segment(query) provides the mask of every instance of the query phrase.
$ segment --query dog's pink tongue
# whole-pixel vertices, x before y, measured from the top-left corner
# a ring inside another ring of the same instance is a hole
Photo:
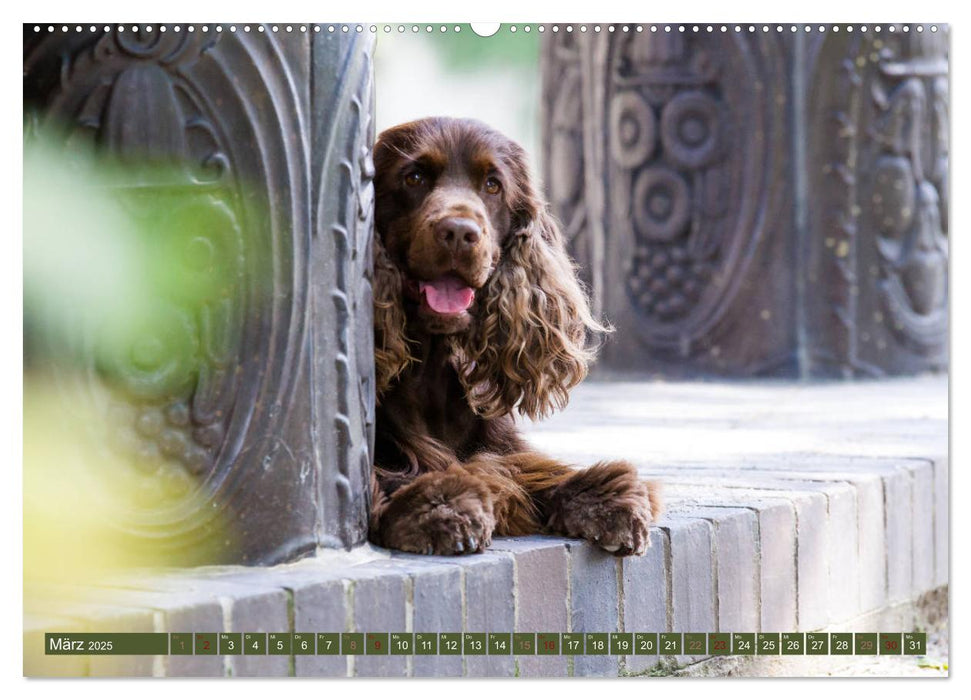
[[[437,313],[450,314],[462,312],[470,307],[474,298],[474,290],[455,277],[451,276],[445,276],[433,281],[425,282],[419,282],[420,289],[424,294],[429,307]]]

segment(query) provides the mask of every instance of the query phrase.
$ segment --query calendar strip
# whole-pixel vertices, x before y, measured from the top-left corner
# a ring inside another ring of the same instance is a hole
[[[835,655],[926,655],[926,632],[895,632],[701,633],[648,632],[578,633],[542,632],[438,633],[424,632],[315,633],[311,632],[174,633],[46,633],[45,653],[49,655],[443,655],[587,655],[708,656],[731,655],[774,656]]]

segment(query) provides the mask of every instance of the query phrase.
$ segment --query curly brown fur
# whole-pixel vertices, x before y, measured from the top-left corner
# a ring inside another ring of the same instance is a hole
[[[373,247],[374,309],[374,328],[376,384],[376,392],[379,399],[387,390],[391,384],[412,361],[409,345],[405,332],[406,320],[404,309],[400,301],[402,294],[402,276],[400,271],[391,261],[380,240],[376,240]]]
[[[375,348],[378,399],[371,539],[384,546],[416,552],[457,553],[482,550],[494,535],[521,535],[542,531],[586,538],[617,554],[642,553],[648,542],[647,529],[658,510],[655,488],[639,481],[628,463],[599,464],[581,471],[529,450],[515,427],[514,413],[537,419],[565,406],[571,389],[585,377],[596,350],[587,343],[591,336],[608,330],[595,319],[555,222],[533,185],[522,148],[478,121],[434,118],[404,124],[382,133],[375,147],[376,237],[374,248]]]

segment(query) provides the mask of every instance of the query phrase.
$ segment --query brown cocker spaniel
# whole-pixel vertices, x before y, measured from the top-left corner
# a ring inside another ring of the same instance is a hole
[[[378,545],[405,551],[442,555],[483,551],[495,535],[555,534],[583,538],[616,555],[642,554],[649,545],[649,526],[660,508],[655,486],[639,480],[634,466],[624,461],[601,462],[581,471],[531,450],[517,432],[513,412],[535,419],[566,406],[569,390],[583,379],[594,353],[587,345],[587,333],[606,330],[593,317],[555,223],[531,181],[523,148],[478,121],[430,117],[383,131],[375,147],[376,231],[374,246],[374,322],[378,406],[370,538]]]

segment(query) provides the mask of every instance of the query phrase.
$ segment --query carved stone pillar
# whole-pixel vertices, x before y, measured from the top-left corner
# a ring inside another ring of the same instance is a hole
[[[187,307],[177,293],[160,296],[149,332],[137,339],[139,347],[123,348],[106,371],[80,343],[79,356],[90,370],[71,376],[91,400],[87,409],[107,417],[104,444],[128,460],[132,490],[153,494],[148,508],[132,502],[126,512],[105,513],[120,529],[147,546],[206,552],[206,561],[264,564],[287,560],[322,547],[352,546],[366,537],[370,451],[373,440],[373,378],[369,244],[372,226],[372,38],[368,35],[313,34],[274,36],[269,32],[189,31],[123,31],[39,34],[24,26],[25,123],[59,128],[66,157],[80,149],[133,166],[109,189],[136,217],[142,205],[201,223],[163,242],[186,267],[177,271],[184,285],[218,267],[231,267],[230,282],[211,293],[200,306]],[[136,169],[161,159],[178,167]]]
[[[947,113],[947,29],[936,32],[802,32],[648,32],[617,26],[615,31],[546,33],[544,40],[545,175],[553,205],[593,294],[594,305],[618,330],[603,349],[600,370],[644,371],[663,376],[866,376],[944,367],[946,327],[946,233]]]
[[[814,375],[875,375],[947,368],[948,300],[948,32],[903,32],[898,24],[894,33],[830,33],[807,42],[804,70],[807,77],[806,126],[807,219],[806,310],[808,371]]]

